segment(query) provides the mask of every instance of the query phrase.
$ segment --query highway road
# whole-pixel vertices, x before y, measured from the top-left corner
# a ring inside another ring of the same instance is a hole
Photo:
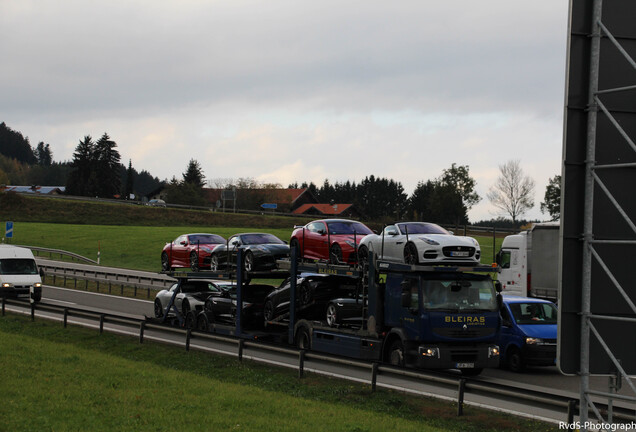
[[[69,307],[77,307],[103,313],[111,313],[139,319],[153,315],[153,302],[103,294],[92,293],[76,290],[45,286],[43,293],[43,302]],[[579,399],[579,377],[562,375],[555,366],[546,368],[532,368],[523,373],[515,373],[502,369],[485,370],[479,378],[478,382],[510,385],[555,394],[564,395],[572,399]],[[466,394],[466,403],[522,414],[526,416],[554,422],[566,420],[566,410],[556,411],[529,404],[521,404],[509,401],[504,396],[498,402],[490,398]],[[457,389],[452,386],[437,386],[430,383],[402,378],[384,377],[377,385],[453,400],[457,398]],[[305,366],[305,370],[351,379],[368,382],[370,378],[369,373],[362,370],[341,365],[328,364],[309,360]],[[246,348],[244,357],[279,365],[297,368],[297,356],[285,356],[275,352]],[[237,347],[235,343],[212,342],[195,337],[191,343],[191,348],[236,355]],[[160,340],[172,339],[173,344],[184,346],[184,333],[171,335],[153,335],[152,331],[147,331],[145,338]],[[591,377],[591,387],[600,391],[608,391],[608,377]],[[138,336],[138,329],[119,328],[119,332]],[[614,401],[614,405],[636,410],[629,402]],[[618,394],[633,395],[632,390],[624,386]]]

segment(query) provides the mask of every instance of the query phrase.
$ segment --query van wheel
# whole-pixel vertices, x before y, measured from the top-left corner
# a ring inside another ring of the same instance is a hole
[[[388,356],[388,361],[391,365],[403,367],[405,365],[404,356],[404,348],[402,342],[399,340],[397,340],[392,343]]]

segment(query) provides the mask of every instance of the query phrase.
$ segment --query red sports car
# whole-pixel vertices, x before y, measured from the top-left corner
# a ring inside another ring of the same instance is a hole
[[[170,271],[176,267],[189,267],[194,271],[210,267],[210,254],[218,245],[227,243],[225,239],[219,235],[203,233],[196,233],[194,234],[185,234],[180,236],[172,242],[165,245],[161,255],[161,263],[163,271]]]
[[[356,250],[358,245],[363,237],[373,233],[367,226],[359,222],[345,219],[314,220],[303,227],[296,227],[292,234],[290,242],[290,248],[296,248],[297,257],[313,260],[327,260],[331,263],[353,263],[357,262]]]

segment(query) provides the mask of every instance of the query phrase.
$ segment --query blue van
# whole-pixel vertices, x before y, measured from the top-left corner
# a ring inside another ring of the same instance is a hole
[[[501,365],[508,367],[511,371],[520,372],[527,366],[551,366],[556,364],[557,336],[557,309],[555,304],[549,301],[540,299],[514,296],[503,296],[503,304],[501,312],[502,322],[498,343],[501,355]]]

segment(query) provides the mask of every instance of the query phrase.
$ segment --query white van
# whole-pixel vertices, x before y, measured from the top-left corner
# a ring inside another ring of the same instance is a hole
[[[42,294],[42,279],[40,274],[32,252],[28,249],[9,245],[0,245],[0,298],[4,297],[9,298],[27,298],[34,302],[40,301]]]

